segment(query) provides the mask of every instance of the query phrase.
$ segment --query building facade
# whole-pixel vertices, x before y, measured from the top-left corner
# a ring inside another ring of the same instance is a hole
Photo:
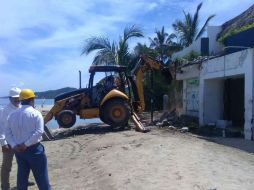
[[[199,39],[188,47],[179,52],[175,53],[172,57],[173,61],[184,56],[193,51],[197,52],[201,55],[199,59],[180,65],[176,74],[176,80],[183,80],[183,114],[194,116],[199,118],[199,122],[200,126],[209,125],[215,125],[219,127],[230,127],[240,129],[243,133],[245,139],[253,140],[254,136],[254,123],[253,125],[254,111],[253,101],[254,97],[254,35],[253,37],[254,27],[234,35],[226,40],[223,45],[217,41],[218,36],[223,33],[226,27],[227,30],[234,21],[239,24],[242,18],[241,15],[220,26],[211,26],[207,28],[207,37]],[[243,14],[249,15],[250,10],[246,10]],[[254,6],[249,9],[254,10]]]

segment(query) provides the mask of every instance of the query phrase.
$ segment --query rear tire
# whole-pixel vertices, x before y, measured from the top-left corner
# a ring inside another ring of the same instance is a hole
[[[62,110],[62,111],[58,113],[57,118],[57,123],[58,123],[60,127],[67,128],[69,128],[73,126],[76,122],[76,115],[73,111],[69,110]]]
[[[126,100],[124,100],[119,98],[115,99],[108,100],[103,106],[100,112],[100,117],[103,122],[115,128],[118,127],[122,127],[124,128],[128,123],[128,121],[130,117],[130,108]]]

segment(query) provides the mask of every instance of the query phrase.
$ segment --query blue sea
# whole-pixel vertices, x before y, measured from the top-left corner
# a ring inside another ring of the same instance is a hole
[[[54,99],[35,99],[35,102],[36,106],[47,105],[53,105],[54,103]],[[3,107],[9,103],[9,99],[7,98],[0,98],[0,107]]]
[[[78,115],[76,118],[77,119],[75,125],[73,126],[77,126],[83,124],[95,123],[99,123],[103,122],[98,118],[90,119],[80,119]],[[40,107],[46,105],[53,105],[54,103],[54,99],[35,99],[35,107]],[[59,127],[55,119],[54,118],[46,124],[49,128],[54,129],[60,128]],[[0,98],[0,108],[3,107],[9,103],[9,102],[8,98]]]

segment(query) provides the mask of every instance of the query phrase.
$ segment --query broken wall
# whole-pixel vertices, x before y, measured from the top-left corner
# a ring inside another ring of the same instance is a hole
[[[217,113],[217,116],[212,115],[211,119],[206,113],[213,112],[212,108],[205,103],[210,101],[211,96],[209,97],[210,92],[216,91],[217,88],[213,87],[210,89],[206,87],[206,81],[209,80],[232,78],[242,76],[244,76],[244,111],[245,109],[244,118],[245,122],[244,123],[244,134],[246,139],[252,139],[253,114],[253,97],[254,89],[253,91],[254,79],[253,75],[254,73],[253,67],[254,61],[254,48],[248,49],[224,56],[219,57],[206,61],[202,64],[202,68],[200,72],[200,88],[199,92],[200,100],[199,98],[200,103],[199,110],[199,119],[200,125],[204,125],[211,120],[214,121],[217,119],[219,120],[221,117],[220,113]],[[218,100],[212,100],[216,105],[216,102],[221,100],[217,99]]]

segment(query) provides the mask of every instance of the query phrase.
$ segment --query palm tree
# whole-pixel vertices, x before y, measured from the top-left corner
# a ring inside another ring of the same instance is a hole
[[[109,38],[103,37],[94,37],[87,39],[85,44],[82,50],[82,54],[88,54],[95,51],[97,52],[94,59],[92,64],[97,65],[104,64],[108,65],[117,64],[124,65],[128,65],[130,59],[130,55],[128,43],[128,40],[134,37],[143,37],[143,35],[142,30],[138,27],[134,25],[125,28],[123,36],[120,36],[119,42],[118,43],[114,42],[110,42]]]
[[[161,30],[162,31],[157,30],[155,31],[156,35],[157,36],[152,39],[153,38],[149,38],[150,42],[150,48],[153,48],[158,54],[159,55],[158,58],[160,61],[164,61],[173,54],[172,53],[178,50],[180,50],[181,46],[177,43],[178,42],[172,41],[178,37],[174,34],[173,33],[169,35],[169,34],[165,32],[164,25]]]
[[[115,64],[117,61],[117,50],[115,42],[110,43],[109,39],[104,37],[92,37],[88,39],[87,38],[86,43],[82,51],[82,54],[87,54],[87,55],[92,52],[97,50],[97,52],[95,56],[92,64],[95,65],[105,64],[106,65]]]
[[[189,13],[185,13],[184,11],[184,19],[183,21],[179,20],[176,20],[174,24],[172,25],[177,34],[179,35],[181,44],[186,47],[193,43],[194,40],[196,40],[201,37],[205,30],[209,22],[215,15],[212,15],[207,18],[205,23],[202,27],[200,31],[198,31],[199,17],[199,12],[202,6],[202,3],[200,3],[197,7],[195,14],[193,16]]]
[[[139,56],[144,54],[149,56],[153,58],[156,58],[157,54],[157,52],[153,49],[149,47],[145,44],[137,43],[137,44],[134,48],[134,50],[132,54],[131,54],[132,56],[141,57]]]

